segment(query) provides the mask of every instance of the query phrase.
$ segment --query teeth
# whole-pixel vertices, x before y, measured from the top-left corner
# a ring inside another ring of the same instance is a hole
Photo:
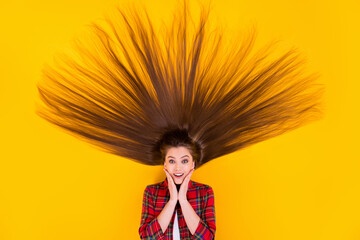
[[[173,174],[176,176],[182,176],[184,174]]]

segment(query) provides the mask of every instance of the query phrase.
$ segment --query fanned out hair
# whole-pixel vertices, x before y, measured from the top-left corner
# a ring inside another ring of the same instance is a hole
[[[159,34],[145,10],[142,14],[138,10],[127,12],[117,7],[116,18],[106,18],[104,27],[95,23],[90,24],[92,37],[74,43],[77,56],[62,56],[62,62],[52,67],[46,65],[43,70],[44,83],[38,83],[39,96],[44,104],[36,110],[38,115],[78,138],[88,142],[102,150],[146,165],[162,165],[163,161],[160,149],[164,136],[176,132],[185,133],[195,144],[200,154],[196,161],[197,168],[211,160],[297,128],[309,122],[321,118],[320,102],[323,89],[322,85],[316,83],[319,74],[305,74],[304,61],[294,47],[277,57],[270,58],[275,42],[268,44],[249,57],[254,44],[256,33],[254,26],[240,41],[225,45],[220,30],[209,33],[208,21],[209,11],[202,7],[198,23],[191,32],[189,25],[189,12],[185,1],[183,7],[174,16],[172,24]]]

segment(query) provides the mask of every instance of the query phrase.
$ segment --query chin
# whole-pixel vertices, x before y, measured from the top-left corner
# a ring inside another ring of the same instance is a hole
[[[174,180],[174,183],[177,184],[182,184],[182,183],[184,179],[180,179],[182,180]]]

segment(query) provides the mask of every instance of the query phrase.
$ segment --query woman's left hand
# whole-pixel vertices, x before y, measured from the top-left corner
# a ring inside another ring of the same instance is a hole
[[[181,185],[179,192],[179,197],[178,195],[179,202],[186,201],[187,201],[187,197],[188,185],[189,182],[192,174],[194,170],[194,167],[187,175],[184,180],[182,184]]]

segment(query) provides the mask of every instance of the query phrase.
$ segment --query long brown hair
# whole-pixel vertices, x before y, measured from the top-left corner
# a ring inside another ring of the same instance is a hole
[[[304,61],[294,47],[277,57],[269,57],[276,43],[272,42],[262,48],[250,58],[250,53],[255,41],[256,30],[253,26],[240,42],[236,39],[232,45],[224,45],[220,29],[209,34],[207,19],[209,12],[206,7],[202,9],[199,21],[194,33],[190,33],[188,8],[184,0],[184,7],[174,15],[172,25],[161,35],[155,29],[150,18],[145,11],[141,14],[138,9],[127,13],[119,8],[114,19],[106,18],[106,26],[94,23],[90,25],[92,37],[74,40],[76,56],[62,55],[54,66],[45,65],[43,71],[43,82],[37,84],[39,96],[44,104],[36,109],[37,114],[53,124],[73,135],[96,146],[101,150],[124,157],[143,164],[152,165],[159,165],[163,164],[161,143],[166,134],[178,130],[185,130],[197,154],[197,168],[211,160],[297,128],[321,117],[320,99],[324,88],[315,82],[319,74],[305,74]]]

